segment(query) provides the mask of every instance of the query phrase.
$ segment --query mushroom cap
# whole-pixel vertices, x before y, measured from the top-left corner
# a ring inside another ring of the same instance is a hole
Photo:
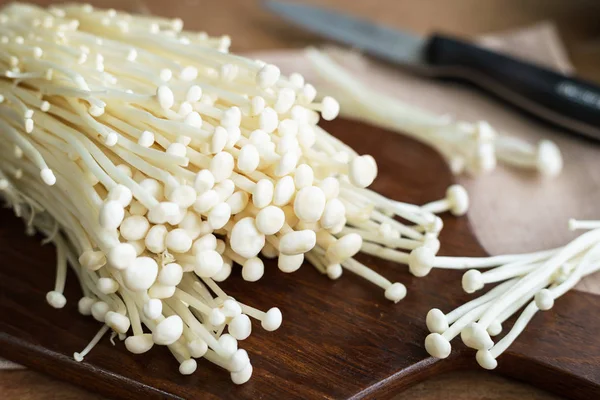
[[[484,286],[484,282],[482,277],[482,273],[479,270],[473,269],[466,271],[463,275],[462,280],[462,284],[463,290],[467,293],[473,293],[478,290],[482,289]]]
[[[187,344],[188,351],[189,351],[191,356],[195,358],[199,358],[203,356],[207,352],[208,348],[208,347],[207,343],[203,340],[199,338],[197,338]]]
[[[235,339],[239,340],[243,340],[247,338],[250,334],[252,329],[251,322],[248,316],[244,314],[240,314],[231,320],[228,325],[228,331]]]
[[[143,312],[146,317],[152,320],[153,320],[157,319],[161,314],[162,316],[162,301],[159,299],[151,299],[143,305]]]
[[[441,244],[438,238],[434,236],[431,234],[426,234],[425,237],[424,246],[430,248],[433,253],[437,254],[440,248]]]
[[[326,253],[326,258],[332,263],[341,263],[357,254],[361,249],[363,241],[362,237],[356,233],[350,233],[343,236],[332,244],[328,246]]]
[[[496,368],[497,364],[497,360],[494,358],[489,350],[479,350],[476,354],[476,359],[479,365],[483,368],[488,370],[492,370]]]
[[[544,311],[549,310],[553,307],[554,303],[554,297],[551,292],[547,289],[541,289],[534,297],[536,305],[539,309]]]
[[[326,272],[328,277],[333,280],[337,279],[342,275],[343,271],[343,270],[342,266],[338,263],[334,264],[331,264],[326,267]]]
[[[155,260],[149,257],[137,257],[124,271],[123,276],[125,285],[132,291],[142,291],[147,290],[155,283],[158,273],[158,265]]]
[[[497,320],[495,320],[488,326],[487,331],[490,336],[496,336],[500,334],[502,332],[503,328],[501,322]]]
[[[452,214],[456,216],[460,216],[464,215],[467,211],[469,206],[469,198],[468,194],[466,190],[463,186],[455,184],[450,186],[447,190],[446,194],[447,198],[450,203],[450,210]]]
[[[407,291],[405,286],[401,283],[398,282],[394,283],[385,290],[385,298],[396,303],[403,299],[406,295]]]
[[[179,367],[179,372],[183,375],[190,375],[192,374],[196,371],[197,367],[197,361],[191,358],[182,362]]]
[[[115,268],[121,270],[125,269],[134,262],[137,257],[137,253],[135,247],[128,243],[120,243],[115,246],[109,251],[107,259],[109,264]]]
[[[144,334],[140,335],[130,336],[126,338],[124,343],[127,350],[134,354],[140,354],[144,353],[148,351],[153,347],[154,343],[152,339],[152,334]]]
[[[538,171],[545,176],[552,177],[556,176],[561,172],[563,165],[562,155],[559,148],[554,142],[547,140],[543,140],[538,143],[536,164]]]
[[[234,317],[238,315],[242,314],[242,309],[239,303],[233,299],[229,298],[231,299],[227,299],[223,302],[222,309],[223,312],[226,316],[230,317]]]
[[[238,372],[243,370],[250,362],[248,354],[245,349],[237,349],[231,357],[229,361],[229,367],[231,372]]]
[[[425,348],[428,353],[432,356],[441,359],[446,358],[450,355],[451,351],[451,345],[449,341],[445,337],[438,333],[431,333],[426,337],[425,342]]]
[[[109,306],[106,302],[102,301],[97,301],[92,305],[91,309],[91,313],[94,318],[95,319],[100,322],[104,323],[105,321],[105,315],[110,311],[110,307]]]
[[[263,234],[257,229],[254,218],[250,217],[246,217],[238,221],[232,228],[230,238],[230,245],[233,251],[243,257],[248,258],[256,257],[264,246],[265,242],[265,235]]]
[[[128,317],[122,314],[112,311],[108,311],[105,316],[105,323],[116,332],[122,334],[126,333],[130,326],[130,321]]]
[[[261,259],[257,257],[249,258],[243,265],[242,270],[242,276],[245,281],[252,282],[258,281],[264,274],[264,264]]]
[[[234,384],[240,385],[245,383],[250,379],[252,375],[253,369],[252,365],[249,362],[245,368],[238,372],[231,372],[230,376]]]
[[[177,315],[173,315],[166,318],[157,324],[152,336],[155,343],[161,345],[169,345],[174,343],[180,338],[183,333],[183,322],[181,318]]]
[[[62,293],[55,291],[51,291],[46,294],[46,299],[49,305],[50,305],[54,308],[55,308],[59,309],[64,307],[67,301],[65,297]]]
[[[209,320],[212,326],[219,326],[226,322],[226,318],[222,311],[217,308],[213,308],[209,316]]]
[[[274,307],[267,311],[260,325],[267,331],[274,331],[278,329],[281,325],[282,321],[282,313],[278,308]]]
[[[218,342],[219,344],[223,349],[226,353],[231,355],[235,353],[235,352],[238,348],[238,344],[237,339],[230,334],[223,334],[219,337]]]
[[[226,280],[231,274],[232,270],[232,264],[228,262],[224,262],[222,267],[217,274],[212,277],[211,279],[212,279],[216,282],[222,282]]]
[[[440,310],[436,308],[432,308],[428,313],[426,317],[426,323],[428,330],[432,333],[437,333],[441,334],[448,329],[449,325],[445,314]]]
[[[349,177],[352,184],[360,188],[366,188],[373,182],[377,175],[377,166],[372,156],[366,155],[356,157],[350,162],[349,169]]]
[[[299,230],[290,232],[282,236],[279,243],[279,252],[286,255],[299,255],[307,252],[313,249],[316,244],[316,233],[312,230],[307,229],[303,230]]]
[[[340,106],[338,102],[333,98],[329,96],[325,96],[322,100],[322,109],[321,114],[324,120],[329,121],[334,120],[338,115],[340,110]]]
[[[491,348],[494,344],[491,338],[486,329],[484,329],[478,322],[474,322],[465,327],[461,332],[461,338],[464,344],[468,347],[479,350],[486,350]]]
[[[194,270],[197,275],[202,278],[210,278],[218,274],[222,267],[224,263],[222,256],[214,250],[201,250],[195,257],[196,262]]]
[[[414,275],[418,277],[422,277],[426,275],[430,272],[433,267],[433,264],[435,260],[435,254],[432,249],[426,246],[421,246],[412,250],[409,256],[409,271]]]
[[[91,309],[96,300],[92,298],[83,296],[85,297],[80,298],[78,302],[78,309],[79,313],[86,316],[91,315]]]
[[[280,72],[279,68],[272,64],[266,64],[259,70],[256,76],[256,82],[260,87],[265,88],[272,86],[276,83],[280,76]]]
[[[301,267],[304,260],[304,253],[293,255],[288,255],[281,253],[278,257],[278,268],[283,272],[287,273],[291,273],[297,271]]]

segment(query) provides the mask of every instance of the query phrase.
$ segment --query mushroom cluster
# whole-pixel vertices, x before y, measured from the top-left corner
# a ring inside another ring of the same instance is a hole
[[[490,124],[484,121],[470,122],[456,120],[447,115],[441,116],[428,111],[402,102],[395,98],[379,92],[352,75],[327,54],[314,49],[308,49],[305,55],[314,66],[315,70],[328,85],[320,90],[343,100],[342,109],[344,115],[380,126],[423,142],[435,149],[446,159],[451,170],[455,174],[467,173],[477,175],[491,172],[499,162],[512,167],[537,171],[541,176],[556,177],[561,171],[564,164],[558,146],[552,141],[545,139],[534,145],[516,137],[497,132]]]
[[[320,118],[330,120],[338,116],[339,104],[330,96],[316,102],[316,90],[298,74],[283,76],[276,66],[227,53],[230,39],[183,31],[182,20],[139,16],[82,5],[64,5],[47,9],[13,2],[0,11],[0,154],[0,192],[17,214],[26,220],[28,232],[41,231],[57,248],[56,284],[46,297],[51,307],[63,308],[67,301],[63,293],[68,265],[78,276],[84,296],[79,300],[78,310],[104,324],[87,347],[74,355],[80,362],[109,329],[119,336],[131,353],[144,353],[155,345],[167,346],[179,363],[181,374],[192,374],[197,368],[196,358],[205,358],[230,372],[233,383],[246,383],[253,371],[247,352],[237,345],[251,334],[253,317],[266,331],[276,331],[283,319],[278,308],[261,311],[228,296],[219,286],[237,267],[246,282],[259,281],[265,270],[264,258],[276,258],[278,268],[287,274],[298,269],[305,260],[333,280],[348,269],[383,289],[386,298],[396,303],[407,294],[404,284],[391,282],[354,258],[359,251],[407,264],[416,276],[428,274],[440,245],[437,238],[443,223],[435,214],[449,210],[456,215],[464,214],[469,203],[464,188],[452,185],[446,198],[421,207],[385,198],[367,188],[377,176],[377,165],[370,155],[360,155],[317,125]]]
[[[589,230],[562,248],[527,254],[511,255],[477,258],[436,257],[432,264],[436,268],[467,269],[462,278],[462,287],[465,292],[472,293],[481,290],[488,284],[500,283],[484,294],[445,314],[437,308],[430,310],[425,319],[430,334],[425,338],[425,348],[430,355],[437,358],[447,358],[451,352],[450,341],[460,334],[462,342],[468,347],[477,350],[476,359],[480,366],[486,369],[494,369],[497,365],[497,358],[513,343],[536,313],[540,310],[544,311],[552,309],[555,300],[571,289],[585,276],[600,270],[600,221],[584,221],[570,220],[569,225],[570,230],[585,229]],[[508,333],[495,343],[492,338],[503,331],[503,322],[523,309]],[[478,269],[487,269],[484,273]]]

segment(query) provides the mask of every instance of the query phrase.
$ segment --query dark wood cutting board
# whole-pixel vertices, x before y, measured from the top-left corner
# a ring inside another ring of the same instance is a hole
[[[333,399],[386,398],[423,379],[450,370],[477,368],[473,352],[454,340],[451,359],[436,360],[429,357],[422,344],[427,333],[424,321],[427,311],[434,306],[447,312],[469,298],[460,288],[460,272],[435,270],[426,278],[415,278],[408,273],[406,266],[367,257],[361,259],[391,280],[406,283],[408,296],[398,304],[390,304],[378,288],[347,272],[338,281],[331,281],[307,264],[294,274],[284,274],[271,262],[267,264],[265,277],[256,283],[243,282],[238,270],[224,285],[227,292],[242,301],[263,309],[276,306],[283,310],[284,322],[279,331],[268,333],[254,323],[252,336],[240,345],[249,352],[254,368],[252,380],[243,386],[232,385],[228,373],[201,359],[196,373],[191,376],[180,376],[177,364],[165,347],[156,347],[141,357],[128,353],[120,341],[113,347],[106,336],[81,364],[72,359],[73,352],[81,350],[101,326],[91,318],[78,315],[76,304],[81,292],[73,275],[69,276],[66,293],[69,302],[63,310],[56,310],[45,304],[45,295],[54,282],[54,248],[40,245],[39,238],[25,237],[22,222],[14,217],[11,210],[1,210],[0,230],[0,356],[112,398],[265,399]],[[498,372],[574,399],[599,398],[600,383],[600,298],[573,291],[560,299],[552,310],[537,315],[525,332],[499,360]],[[378,161],[380,173],[372,188],[394,199],[420,204],[443,197],[446,187],[454,181],[443,160],[430,148],[404,137],[356,122],[338,120],[324,127],[362,153],[372,154]],[[485,253],[472,233],[467,218],[444,216],[441,255],[481,256]]]

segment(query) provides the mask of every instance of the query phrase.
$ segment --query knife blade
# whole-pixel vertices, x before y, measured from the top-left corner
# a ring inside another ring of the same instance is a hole
[[[600,87],[594,84],[575,77],[570,77],[530,63],[485,49],[466,41],[442,34],[435,34],[429,37],[424,37],[379,25],[372,22],[324,8],[296,3],[265,0],[265,7],[281,17],[309,31],[350,46],[376,58],[406,67],[413,71],[430,77],[451,78],[471,83],[534,116],[557,126],[600,141]]]
[[[302,4],[282,2],[271,0],[266,0],[265,4],[267,8],[282,17],[312,32],[347,45],[393,63],[410,64],[418,65],[422,63],[423,51],[425,44],[425,39],[412,34],[395,30],[347,15],[342,15],[334,11]]]

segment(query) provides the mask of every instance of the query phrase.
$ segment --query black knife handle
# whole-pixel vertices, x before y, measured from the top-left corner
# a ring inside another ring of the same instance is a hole
[[[600,87],[580,79],[565,76],[547,69],[487,50],[467,42],[442,35],[433,35],[428,43],[425,55],[429,64],[440,77],[458,78],[466,80],[505,99],[520,108],[550,122],[600,140]]]

